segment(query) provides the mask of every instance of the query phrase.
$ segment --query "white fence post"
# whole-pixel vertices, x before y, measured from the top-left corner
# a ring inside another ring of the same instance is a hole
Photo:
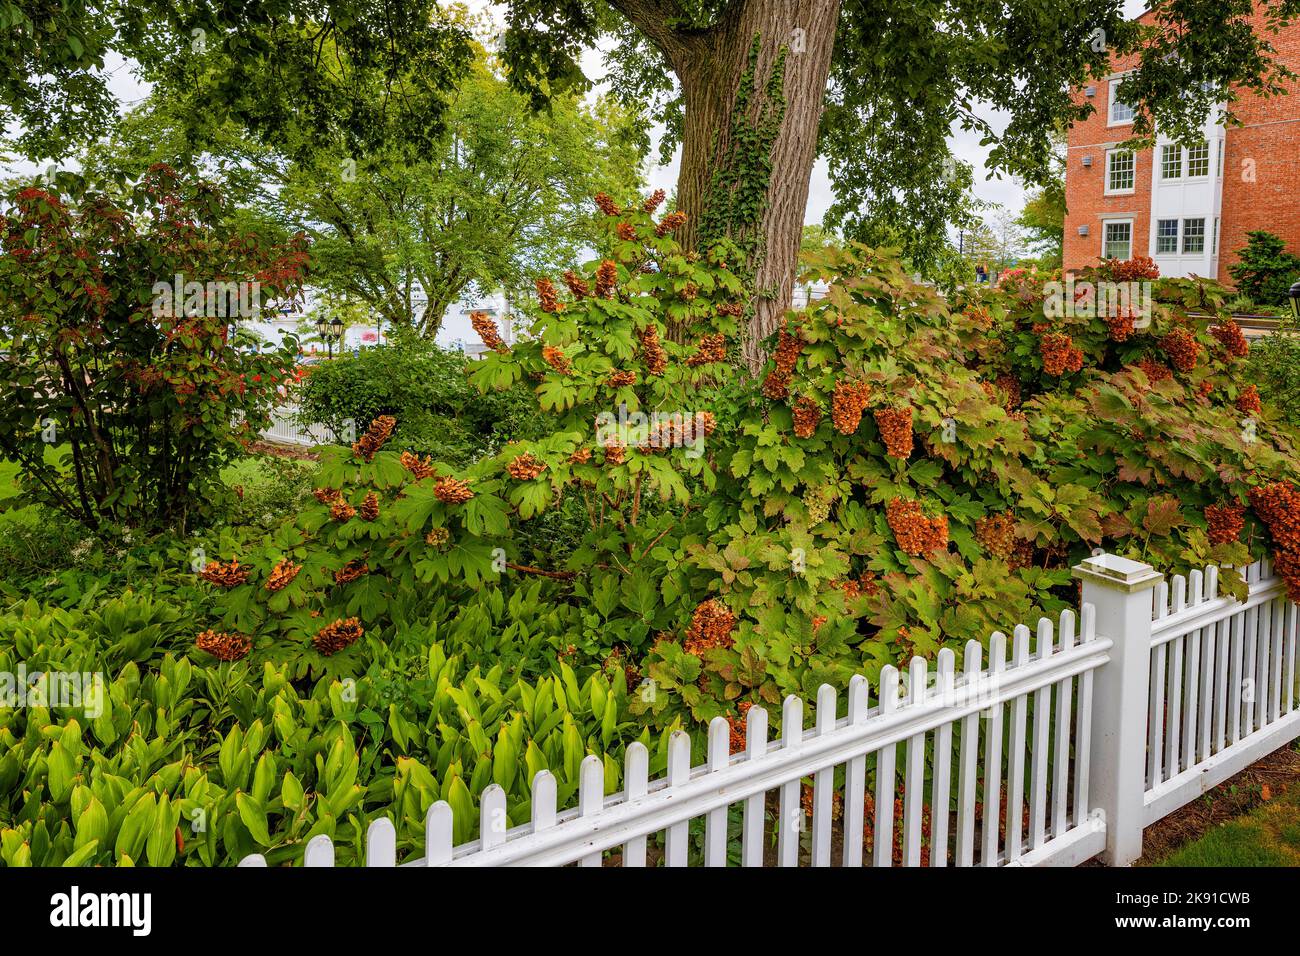
[[[1145,752],[1153,605],[1151,591],[1164,577],[1148,565],[1108,553],[1087,558],[1072,570],[1082,581],[1081,602],[1094,606],[1096,634],[1113,641],[1109,662],[1095,671],[1092,703],[1093,711],[1089,773],[1092,808],[1103,811],[1106,830],[1105,862],[1115,866],[1127,866],[1141,856],[1145,811]]]

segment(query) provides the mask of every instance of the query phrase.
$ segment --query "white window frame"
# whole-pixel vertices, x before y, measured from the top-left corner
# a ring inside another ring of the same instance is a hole
[[[1195,216],[1182,218],[1182,230],[1180,249],[1180,255],[1198,257],[1203,257],[1206,251],[1208,226],[1207,217]],[[1201,241],[1201,247],[1199,251],[1190,251],[1187,247],[1187,241],[1189,237],[1187,226],[1189,222],[1194,220],[1201,222],[1201,229],[1199,237]]]
[[[1183,176],[1185,151],[1181,145],[1176,143],[1162,144],[1159,158],[1160,166],[1160,177],[1162,181],[1182,180]],[[1171,175],[1168,171],[1167,153],[1177,150],[1178,159],[1176,167],[1176,172]]]
[[[1133,107],[1118,100],[1117,95],[1117,90],[1124,77],[1122,76],[1109,80],[1108,115],[1108,126],[1133,125],[1135,112]],[[1116,119],[1116,106],[1124,106],[1128,112],[1127,118],[1121,119]]]
[[[1153,251],[1153,255],[1162,256],[1179,254],[1181,238],[1181,220],[1176,218],[1170,219],[1157,219],[1155,223]],[[1172,237],[1166,236],[1162,237],[1160,231],[1160,225],[1165,222],[1172,222],[1176,226]],[[1173,250],[1162,250],[1159,245],[1162,238],[1173,240]]]
[[[1101,250],[1100,259],[1115,258],[1120,258],[1107,255],[1107,236],[1108,228],[1112,225],[1127,225],[1129,229],[1129,253],[1123,259],[1130,259],[1134,256],[1135,236],[1135,222],[1133,217],[1113,217],[1102,219],[1100,232]]]
[[[1104,195],[1130,195],[1135,192],[1137,177],[1137,153],[1133,150],[1117,148],[1112,148],[1105,151],[1104,190]],[[1132,178],[1132,184],[1127,188],[1111,189],[1111,167],[1112,157],[1120,154],[1127,154],[1131,156],[1133,161]]]
[[[1213,228],[1211,248],[1211,257],[1218,257],[1219,227],[1220,229],[1220,217],[1216,216],[1213,221]]]
[[[1185,178],[1194,181],[1206,180],[1210,178],[1213,167],[1213,153],[1211,145],[1208,141],[1198,144],[1196,148],[1205,148],[1204,160],[1205,168],[1205,174],[1193,175],[1191,170],[1192,158],[1192,146],[1183,150],[1184,162],[1184,170]]]

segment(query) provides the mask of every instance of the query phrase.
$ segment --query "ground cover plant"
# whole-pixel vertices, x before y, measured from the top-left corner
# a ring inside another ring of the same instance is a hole
[[[468,384],[484,393],[526,390],[545,429],[474,457],[448,461],[404,447],[400,419],[380,414],[350,447],[324,449],[311,496],[268,529],[228,524],[126,558],[153,571],[154,583],[109,594],[74,577],[6,608],[4,628],[17,635],[5,666],[105,672],[104,707],[36,706],[0,712],[0,855],[6,863],[230,863],[254,851],[277,863],[297,860],[309,836],[330,833],[344,863],[357,861],[367,821],[385,813],[397,823],[402,856],[421,853],[423,812],[438,798],[453,804],[460,838],[473,836],[476,794],[493,781],[507,790],[510,822],[526,820],[531,776],[548,767],[570,798],[585,754],[604,754],[607,790],[619,788],[622,749],[639,739],[650,748],[652,774],[663,771],[668,734],[725,715],[740,745],[746,708],[767,705],[776,723],[782,698],[939,651],[1074,603],[1069,567],[1097,547],[1149,561],[1167,572],[1270,555],[1297,594],[1295,433],[1237,372],[1248,351],[1214,284],[1151,279],[1149,263],[1106,263],[1095,280],[1156,282],[1153,314],[1090,314],[1081,301],[1059,309],[1048,277],[1031,275],[951,301],[911,280],[893,252],[862,247],[822,249],[808,263],[809,277],[829,283],[827,297],[784,317],[761,377],[736,374],[746,295],[727,242],[694,255],[674,240],[683,215],[659,211],[660,195],[626,206],[600,195],[602,256],[557,278],[540,277],[531,333],[509,348],[480,320],[488,355],[469,370]],[[558,513],[573,540],[549,551],[534,544]]]

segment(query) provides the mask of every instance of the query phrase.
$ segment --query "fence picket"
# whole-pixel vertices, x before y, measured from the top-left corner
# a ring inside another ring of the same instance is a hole
[[[1285,599],[1279,598],[1273,602],[1273,621],[1271,629],[1272,638],[1270,656],[1271,679],[1270,684],[1270,724],[1281,717],[1282,678],[1283,632],[1284,627]]]
[[[763,865],[765,817],[765,792],[760,792],[748,798],[744,804],[742,830],[742,865],[748,867],[759,867]],[[746,754],[749,761],[759,761],[767,753],[768,714],[764,708],[756,706],[750,708],[746,716]]]
[[[1032,850],[1039,848],[1046,839],[1046,818],[1048,798],[1049,739],[1049,723],[1051,716],[1051,685],[1045,685],[1034,693],[1034,719],[1031,773],[1030,829],[1029,845]],[[1053,655],[1053,625],[1049,618],[1040,618],[1037,631],[1036,656],[1039,660],[1046,660]]]
[[[1286,632],[1287,647],[1286,658],[1286,712],[1290,713],[1295,707],[1295,698],[1296,676],[1295,670],[1297,643],[1297,608],[1295,604],[1288,604],[1287,611],[1288,626]]]
[[[724,805],[710,811],[705,817],[705,867],[725,867],[727,863],[727,823],[728,807]],[[715,774],[726,769],[730,761],[730,725],[725,717],[717,716],[711,720],[708,731],[708,771]]]
[[[890,867],[892,863],[896,744],[891,743],[877,751],[873,866]],[[882,715],[894,713],[898,707],[899,685],[899,673],[892,665],[886,665],[880,673],[879,708]]]
[[[629,802],[645,797],[648,791],[649,753],[644,744],[636,741],[628,745],[625,753],[624,786],[625,798]],[[623,866],[641,868],[646,866],[647,848],[647,838],[643,836],[633,838],[625,843],[623,849]],[[554,782],[552,777],[552,786],[550,807],[551,821],[553,825],[555,811]],[[534,806],[534,819],[536,819],[536,810]]]
[[[951,763],[952,721],[945,721],[935,732],[931,809],[932,829],[930,865],[934,867],[946,866],[948,854],[948,835],[951,782]],[[955,687],[955,656],[951,648],[942,648],[937,657],[937,685],[945,700],[952,699]]]
[[[505,835],[508,828],[506,820],[506,791],[495,783],[488,786],[482,793],[480,799],[480,844],[483,850],[488,850],[505,842]],[[586,760],[593,759],[589,756]]]
[[[831,862],[832,813],[834,790],[834,766],[819,769],[814,775],[811,865],[815,867],[829,867]],[[817,736],[824,736],[835,730],[837,696],[834,688],[828,684],[823,684],[818,688],[815,730]]]
[[[372,821],[367,830],[366,841],[366,864],[367,868],[395,867],[397,853],[396,846],[397,834],[393,823],[385,816]]]
[[[906,747],[903,844],[903,862],[906,867],[920,866],[922,849],[922,821],[924,801],[926,734],[923,732],[908,738]],[[909,683],[908,704],[914,706],[923,705],[927,698],[928,667],[924,658],[913,657],[909,669]]]
[[[579,815],[585,817],[600,815],[604,804],[604,764],[602,757],[590,755],[584,758],[580,766],[579,779]],[[598,850],[581,857],[580,867],[602,867],[602,853]],[[686,757],[689,769],[689,742]],[[502,809],[504,812],[504,793],[502,799]]]
[[[445,801],[438,801],[429,807],[425,819],[425,860],[427,866],[438,866],[450,863],[453,857],[453,840],[454,832],[452,811],[450,805]]]
[[[977,712],[964,718],[961,723],[960,752],[958,778],[958,808],[955,859],[956,866],[967,867],[973,865],[975,837],[975,798],[977,783],[977,765],[979,749],[979,716]],[[979,643],[972,640],[965,645],[963,664],[963,687],[969,687],[980,679],[981,648]]]
[[[844,802],[843,867],[861,867],[863,860],[863,831],[865,820],[866,753],[851,759],[846,765]],[[868,712],[868,684],[864,675],[855,675],[850,679],[848,698],[848,721],[850,725],[860,725],[866,721]],[[936,782],[939,771],[936,763]]]
[[[1200,702],[1199,691],[1201,680],[1201,653],[1202,631],[1198,629],[1186,636],[1186,676],[1184,688],[1184,699],[1182,736],[1185,765],[1190,768],[1197,762],[1196,751],[1199,734],[1198,719]],[[1203,592],[1203,576],[1201,570],[1192,570],[1189,575],[1189,607],[1195,607],[1201,603]]]
[[[1008,862],[1021,856],[1023,827],[1022,814],[1024,785],[1026,729],[1028,699],[1026,695],[1019,695],[1011,705],[1011,724],[1008,755],[1007,802],[1005,833],[1005,855]],[[1030,632],[1025,625],[1017,625],[1013,633],[1013,663],[1016,668],[1028,665]],[[986,820],[984,825],[999,826],[998,818]]]
[[[683,730],[674,731],[669,740],[667,776],[668,787],[681,787],[687,784],[690,778],[690,736]],[[688,861],[689,820],[668,826],[665,833],[665,850],[664,859],[666,867],[685,867]]]
[[[1271,710],[1270,693],[1270,672],[1272,637],[1272,602],[1259,606],[1258,611],[1259,616],[1257,650],[1255,725],[1256,729],[1262,729],[1269,723]]]
[[[1001,703],[993,703],[985,713],[987,721],[986,751],[984,781],[984,817],[981,862],[983,866],[992,867],[997,865],[999,857],[999,827],[988,825],[988,820],[998,820],[1000,812],[1002,780],[1002,747],[1003,707]],[[989,677],[991,686],[996,687],[1006,666],[1006,635],[997,630],[990,638],[989,651]]]
[[[1076,753],[1074,791],[1074,822],[1076,826],[1082,825],[1089,816],[1089,798],[1093,671],[1087,670],[1078,676],[1078,712],[1075,747]],[[1095,624],[1095,607],[1090,604],[1082,604],[1080,616],[1080,644],[1092,643],[1096,639]]]
[[[1052,817],[1051,832],[1054,837],[1066,832],[1068,821],[1071,713],[1073,690],[1073,678],[1066,678],[1056,684],[1055,740],[1054,751],[1054,778],[1052,788]],[[1069,651],[1075,645],[1075,616],[1071,610],[1061,612],[1059,636],[1061,653]]]
[[[1256,728],[1255,717],[1256,713],[1255,704],[1258,698],[1258,687],[1256,686],[1258,641],[1258,607],[1253,607],[1246,612],[1245,660],[1242,673],[1242,702],[1243,706],[1242,723],[1243,736],[1249,736]]]
[[[319,834],[308,841],[304,855],[304,866],[314,868],[326,868],[335,866],[335,849],[330,837],[324,834]]]
[[[798,866],[799,838],[803,823],[803,817],[800,799],[800,779],[795,779],[781,786],[779,799],[780,817],[778,836],[778,865],[785,867]],[[783,704],[781,747],[785,752],[802,748],[803,730],[803,707],[801,698],[789,694]]]

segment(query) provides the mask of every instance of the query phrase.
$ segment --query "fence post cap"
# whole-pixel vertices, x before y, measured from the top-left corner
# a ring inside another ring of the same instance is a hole
[[[1152,588],[1163,579],[1163,575],[1147,564],[1109,553],[1103,553],[1085,559],[1071,569],[1074,577],[1095,582],[1128,593],[1132,593]]]

